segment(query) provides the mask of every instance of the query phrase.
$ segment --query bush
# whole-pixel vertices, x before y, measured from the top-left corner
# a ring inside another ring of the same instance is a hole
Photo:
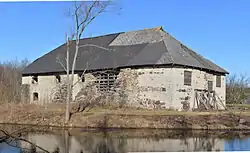
[[[249,84],[249,78],[245,75],[238,75],[240,76],[234,75],[232,75],[227,78],[226,91],[226,100],[227,104],[240,104],[244,103],[244,102],[247,97],[247,92]]]
[[[29,61],[25,60],[20,61],[16,60],[14,61],[9,61],[2,63],[0,63],[0,103],[19,103],[21,100],[21,91],[22,77],[22,73],[21,73],[24,67],[27,66],[28,62]]]

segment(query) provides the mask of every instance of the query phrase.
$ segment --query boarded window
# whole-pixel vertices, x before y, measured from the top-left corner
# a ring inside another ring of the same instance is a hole
[[[186,85],[191,86],[192,78],[192,72],[190,71],[184,71],[184,85]]]
[[[221,87],[221,76],[216,76],[216,87]]]
[[[94,74],[95,78],[96,76],[96,80],[95,82],[99,91],[115,91],[116,86],[115,84],[117,77],[117,76],[119,73],[119,71],[108,71],[106,72],[99,72]]]
[[[212,91],[213,89],[213,81],[208,81],[208,91]]]
[[[38,76],[33,76],[32,79],[32,84],[38,83]]]
[[[61,82],[61,78],[60,75],[56,75],[56,82],[59,83]]]
[[[33,94],[33,101],[38,101],[38,94],[39,93],[35,92]]]

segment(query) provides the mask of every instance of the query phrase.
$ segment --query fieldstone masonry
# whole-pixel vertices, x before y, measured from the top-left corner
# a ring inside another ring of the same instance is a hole
[[[113,101],[116,101],[120,103],[136,107],[155,109],[190,110],[197,106],[194,105],[195,95],[195,90],[208,90],[208,81],[213,81],[213,86],[212,88],[225,105],[225,76],[221,76],[221,87],[216,87],[216,75],[196,69],[184,68],[142,68],[138,69],[128,68],[126,69],[121,69],[116,81],[116,90],[112,93],[114,96]],[[30,103],[44,104],[54,102],[64,102],[66,97],[66,84],[65,86],[66,75],[61,75],[61,83],[58,83],[55,76],[51,75],[47,76],[38,76],[38,82],[32,85],[32,76],[24,76],[22,79],[23,84],[29,85],[29,99]],[[79,99],[82,96],[93,96],[93,94],[98,94],[98,91],[93,92],[86,94],[85,89],[87,84],[95,81],[97,79],[90,73],[86,73],[84,82],[78,82],[74,88],[72,95],[72,101]],[[184,84],[184,70],[192,71],[192,80],[190,86]],[[32,96],[34,92],[38,92],[38,100],[34,101]],[[79,76],[75,74],[74,79],[75,82],[79,80]]]

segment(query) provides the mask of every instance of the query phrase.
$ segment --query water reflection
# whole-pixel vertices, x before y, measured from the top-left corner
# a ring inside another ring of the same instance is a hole
[[[250,138],[246,138],[240,139],[236,138],[232,140],[228,140],[225,144],[225,151],[249,151],[250,149]]]
[[[16,144],[16,142],[9,142],[11,143],[7,142],[2,142],[4,143],[0,143],[0,153],[17,153],[21,152],[21,150],[19,147],[15,147],[20,145]]]
[[[64,130],[66,131],[61,130],[53,133],[48,132],[46,133],[37,133],[31,132],[27,134],[24,138],[32,142],[46,150],[50,152],[59,153],[111,153],[142,152],[148,152],[152,151],[157,152],[169,151],[167,152],[176,151],[186,151],[190,152],[197,151],[224,151],[249,150],[247,143],[249,143],[248,134],[244,135],[244,138],[235,138],[235,135],[231,136],[231,140],[225,137],[233,133],[224,132],[217,134],[213,134],[212,135],[213,131],[209,133],[204,131],[199,133],[195,133],[191,131],[169,131],[141,130],[133,131],[135,130],[123,131],[106,131],[102,132],[94,131],[88,131],[82,132],[80,128],[72,131]],[[12,149],[12,153],[27,152],[42,152],[42,150],[33,147],[33,149],[31,144],[24,142],[20,142],[19,145],[21,149],[16,148],[16,150],[12,147],[4,143],[0,144],[0,153],[4,148],[8,153]]]

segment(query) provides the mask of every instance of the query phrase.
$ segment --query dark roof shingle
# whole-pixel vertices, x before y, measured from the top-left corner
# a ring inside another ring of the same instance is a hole
[[[91,38],[81,39],[80,45],[88,44],[92,44],[104,47],[109,49],[110,51],[105,50],[93,46],[89,46],[80,48],[76,63],[76,71],[81,71],[85,69],[92,70],[107,69],[114,68],[135,66],[152,65],[164,65],[173,64],[187,66],[209,70],[222,73],[229,73],[218,66],[190,49],[164,31],[157,29],[147,29],[145,30],[141,30],[123,33],[112,34],[103,36],[95,37]],[[37,74],[41,73],[64,72],[64,70],[61,66],[56,59],[60,59],[60,61],[66,61],[62,59],[64,59],[66,54],[66,48],[65,43],[59,47],[39,58],[32,63],[24,69],[23,74]],[[74,54],[74,45],[72,45],[70,55],[70,63],[72,63]]]

